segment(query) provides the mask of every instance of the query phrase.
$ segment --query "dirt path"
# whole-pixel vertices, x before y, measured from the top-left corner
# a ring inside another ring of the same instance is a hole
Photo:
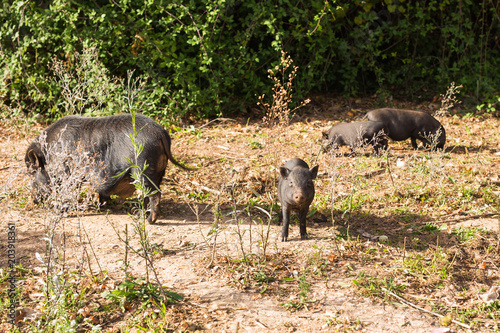
[[[207,332],[302,332],[339,331],[386,332],[428,332],[439,325],[437,320],[412,309],[399,305],[383,305],[353,294],[351,288],[347,287],[349,279],[341,278],[344,284],[340,285],[336,279],[326,280],[312,285],[308,298],[315,301],[310,304],[310,309],[291,312],[281,305],[287,297],[262,294],[257,290],[242,290],[231,285],[229,277],[222,272],[223,268],[217,265],[209,269],[207,264],[212,250],[204,242],[202,234],[207,234],[210,227],[207,222],[200,226],[193,220],[170,220],[166,218],[161,225],[148,227],[151,237],[170,253],[156,260],[155,265],[162,284],[183,296],[197,311],[199,320],[204,317],[203,325]],[[92,269],[97,272],[100,266],[108,271],[108,275],[117,280],[124,275],[120,268],[124,257],[124,246],[109,223],[113,223],[122,231],[127,223],[132,230],[129,216],[119,215],[108,216],[109,222],[101,215],[89,215],[80,219],[70,218],[64,222],[67,235],[77,234],[80,225],[86,229],[97,257],[93,260]],[[8,215],[3,214],[2,229],[5,222],[15,222],[18,236],[17,247],[21,263],[26,267],[35,267],[40,265],[35,258],[35,252],[43,254],[44,247],[43,220],[36,217],[41,212],[20,210],[10,210]],[[295,240],[285,243],[275,242],[277,248],[270,252],[283,253],[289,251],[312,251],[313,247],[331,249],[331,240],[326,236],[328,227],[324,227],[313,232],[319,236],[315,239],[299,242]],[[77,237],[68,237],[66,256],[67,264],[76,263],[82,254],[82,246]],[[218,249],[218,253],[235,253],[235,230],[228,229],[220,236],[223,240]],[[144,276],[144,261],[135,257],[130,260],[131,272],[134,276]],[[277,238],[280,230],[279,226],[272,226],[272,238]],[[288,299],[293,300],[298,297],[292,294]]]

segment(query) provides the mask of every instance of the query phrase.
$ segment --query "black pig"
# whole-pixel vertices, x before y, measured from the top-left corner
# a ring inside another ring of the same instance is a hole
[[[370,111],[366,114],[365,118],[371,121],[375,121],[382,122],[388,129],[388,136],[395,141],[402,141],[411,138],[412,148],[418,150],[417,139],[421,141],[425,147],[432,145],[429,138],[433,137],[435,141],[435,147],[441,149],[445,147],[446,137],[445,129],[440,122],[430,115],[422,111],[393,109],[389,108],[383,108]]]
[[[148,166],[144,172],[143,180],[146,188],[157,192],[149,196],[151,212],[148,218],[148,223],[154,223],[159,216],[160,210],[159,206],[161,195],[159,188],[169,160],[174,164],[184,169],[189,169],[178,163],[171,154],[171,140],[167,131],[151,119],[140,114],[136,115],[135,124],[138,134],[136,142],[145,146],[135,162],[134,149],[130,136],[133,132],[132,121],[132,116],[129,114],[104,117],[65,116],[44,130],[46,146],[53,146],[52,153],[63,152],[62,146],[69,147],[69,151],[90,155],[94,157],[96,163],[90,167],[100,178],[96,187],[101,203],[107,202],[112,194],[125,198],[131,196],[135,191],[131,176],[133,172],[138,172],[131,167],[130,161],[134,161],[141,169],[147,162]],[[32,187],[35,200],[42,199],[50,181],[46,168],[51,162],[51,157],[42,146],[39,137],[27,149],[25,160],[28,169],[34,173],[34,178]]]
[[[286,162],[284,166],[280,168],[280,176],[278,186],[278,198],[282,207],[282,211],[280,218],[283,222],[281,237],[281,241],[287,241],[288,237],[289,224],[290,220],[290,214],[292,210],[297,211],[300,225],[300,234],[302,240],[307,239],[306,228],[306,218],[310,205],[314,198],[315,192],[313,181],[317,175],[318,165],[310,169],[306,162],[298,158],[294,158]]]
[[[359,147],[365,144],[372,144],[376,154],[378,154],[380,148],[386,150],[388,145],[388,141],[385,136],[388,132],[387,128],[382,122],[368,121],[362,121],[364,122],[344,123],[340,123],[333,126],[327,131],[323,133],[323,145],[327,148],[332,147],[336,148],[342,146],[347,145],[351,147],[351,152],[353,152],[356,147]]]

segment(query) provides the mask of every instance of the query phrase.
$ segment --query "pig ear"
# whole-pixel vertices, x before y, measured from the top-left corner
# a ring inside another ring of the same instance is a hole
[[[282,179],[287,179],[288,175],[289,177],[290,170],[284,167],[280,167],[279,170],[280,170],[280,174]]]
[[[28,152],[28,156],[29,162],[31,167],[35,168],[35,169],[40,167],[40,164],[37,156],[33,149],[29,151]]]
[[[310,169],[311,175],[311,179],[315,179],[317,176],[319,166],[318,165],[314,166],[314,167]]]

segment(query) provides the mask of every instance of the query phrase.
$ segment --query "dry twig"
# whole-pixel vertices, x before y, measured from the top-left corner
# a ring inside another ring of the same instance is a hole
[[[427,310],[416,305],[399,296],[392,292],[387,290],[387,289],[382,287],[381,289],[384,290],[387,294],[396,298],[404,304],[419,310],[433,315],[441,318],[444,317],[443,315]],[[452,318],[451,322],[465,328],[470,329],[470,326],[460,322],[453,319]]]

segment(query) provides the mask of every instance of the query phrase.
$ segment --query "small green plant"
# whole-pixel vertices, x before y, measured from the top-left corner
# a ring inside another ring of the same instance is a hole
[[[400,218],[406,222],[411,222],[415,220],[419,215],[412,212],[407,205],[404,205],[400,207],[396,207],[394,210],[395,214],[399,216]]]
[[[261,269],[255,271],[252,277],[258,284],[266,284],[272,282],[276,280],[275,277],[271,274],[265,272]]]
[[[477,194],[477,191],[474,189],[470,187],[462,186],[464,187],[460,187],[459,190],[458,194],[461,199],[462,202],[468,202],[473,201],[473,200]]]
[[[183,300],[182,296],[174,292],[166,291],[161,291],[160,288],[149,282],[147,282],[143,279],[133,279],[129,276],[113,290],[102,294],[102,297],[118,303],[123,312],[125,312],[125,307],[130,308],[132,303],[137,303],[143,309],[159,303],[163,304],[174,303]],[[163,294],[167,296],[166,300],[162,299]]]
[[[313,266],[312,270],[314,275],[321,275],[327,264],[327,261],[322,255],[323,252],[318,246],[314,245],[312,247],[316,250],[307,255],[307,261],[308,265]]]
[[[496,96],[494,99],[494,100],[480,104],[476,106],[476,110],[479,112],[493,113],[497,111],[497,104],[499,104],[500,102],[500,96]]]
[[[316,302],[316,300],[308,300],[307,297],[310,290],[311,283],[307,281],[310,276],[311,272],[307,269],[302,271],[300,275],[296,274],[296,278],[298,283],[298,300],[291,300],[280,305],[284,306],[287,310],[296,311],[303,309],[308,310],[307,304]]]
[[[442,228],[434,223],[432,222],[428,222],[422,229],[423,231],[430,232],[438,233],[441,232]]]
[[[252,140],[249,144],[250,148],[253,149],[259,149],[263,148],[263,144],[261,142],[254,140]]]
[[[460,226],[460,227],[453,229],[455,230],[451,233],[454,234],[459,242],[464,243],[468,241],[472,240],[476,238],[478,234],[482,232],[482,229],[473,227],[464,227]]]
[[[313,207],[316,211],[322,211],[331,210],[331,201],[330,194],[326,193],[326,194],[321,193],[317,193],[316,192],[312,208]]]
[[[25,208],[25,207],[29,202],[29,197],[27,196],[25,197],[19,197],[18,201],[17,202],[18,207],[21,208]],[[1,199],[0,201],[1,203]]]
[[[192,135],[196,136],[197,139],[201,139],[202,137],[202,132],[200,128],[196,128],[192,125],[191,125],[185,130],[187,131]]]
[[[189,194],[188,192],[188,196],[194,200],[200,202],[205,202],[209,197],[209,193],[197,192],[190,192]]]
[[[406,274],[415,278],[416,278],[423,283],[439,286],[450,276],[450,270],[453,260],[450,264],[447,253],[440,247],[438,247],[433,251],[428,250],[427,257],[417,252],[411,252],[407,255],[402,263],[402,266],[405,270]],[[423,247],[415,243],[416,248]]]
[[[384,278],[380,279],[381,278],[371,276],[362,271],[363,272],[359,272],[357,278],[353,280],[354,284],[361,289],[361,293],[377,297],[385,297],[386,293],[382,288],[384,288],[397,294],[401,292],[405,289],[405,285],[396,284],[393,277]]]
[[[348,216],[352,213],[361,209],[370,199],[370,194],[355,190],[350,192],[347,196],[342,197],[336,204],[339,210],[343,212],[342,217]]]

